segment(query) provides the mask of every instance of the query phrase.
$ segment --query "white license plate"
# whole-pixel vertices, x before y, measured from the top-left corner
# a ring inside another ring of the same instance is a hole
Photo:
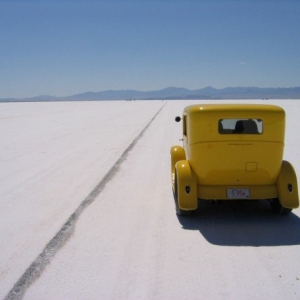
[[[230,188],[228,189],[227,190],[227,197],[231,199],[248,199],[250,198],[250,194],[249,189],[243,188]]]

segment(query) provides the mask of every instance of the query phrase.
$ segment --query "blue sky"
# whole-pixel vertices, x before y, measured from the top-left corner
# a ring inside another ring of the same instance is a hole
[[[300,0],[147,0],[0,0],[0,98],[13,97],[27,97],[41,95],[67,96],[88,91],[99,91],[113,89],[133,89],[145,91],[160,89],[171,86],[195,89],[211,86],[218,88],[232,86],[285,87],[300,86]]]

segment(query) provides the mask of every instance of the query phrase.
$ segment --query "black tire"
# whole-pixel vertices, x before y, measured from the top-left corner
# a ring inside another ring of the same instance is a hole
[[[192,211],[183,210],[179,208],[178,201],[178,189],[177,178],[177,174],[175,171],[175,189],[174,194],[176,209],[176,214],[179,216],[190,216],[192,213]]]
[[[293,209],[286,208],[281,205],[279,199],[277,198],[275,199],[271,199],[270,202],[271,209],[276,213],[280,215],[285,215],[289,214],[292,210]]]

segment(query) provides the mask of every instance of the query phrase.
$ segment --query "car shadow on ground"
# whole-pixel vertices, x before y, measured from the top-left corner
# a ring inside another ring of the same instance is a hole
[[[219,204],[213,205],[211,201],[200,201],[198,208],[191,216],[177,216],[184,230],[198,230],[209,243],[222,246],[251,246],[255,247],[264,246],[275,246],[300,245],[300,218],[292,212],[288,215],[278,215],[271,211],[268,201],[245,202],[247,201],[223,201]]]

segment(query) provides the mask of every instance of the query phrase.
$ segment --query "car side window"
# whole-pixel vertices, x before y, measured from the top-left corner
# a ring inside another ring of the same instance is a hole
[[[183,135],[186,136],[187,136],[187,121],[186,123],[187,119],[186,121],[186,115],[184,115],[183,118]]]
[[[263,123],[262,119],[258,119],[255,118],[251,119],[220,119],[218,123],[218,129],[220,134],[262,134],[263,132]]]

